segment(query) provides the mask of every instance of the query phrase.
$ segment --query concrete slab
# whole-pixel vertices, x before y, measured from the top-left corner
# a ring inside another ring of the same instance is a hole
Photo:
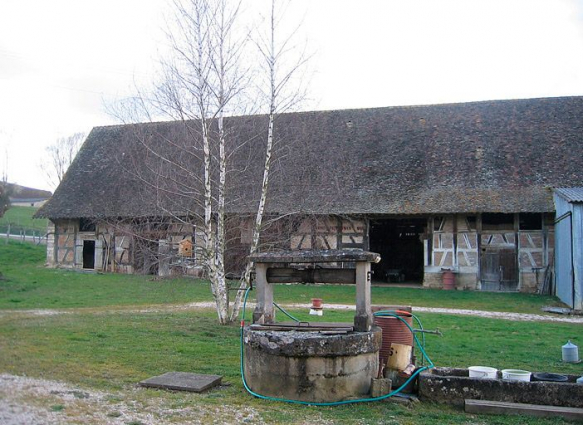
[[[222,376],[216,375],[205,375],[182,372],[169,372],[162,375],[150,378],[140,382],[139,385],[144,387],[148,387],[173,390],[195,392],[202,392],[221,384]]]

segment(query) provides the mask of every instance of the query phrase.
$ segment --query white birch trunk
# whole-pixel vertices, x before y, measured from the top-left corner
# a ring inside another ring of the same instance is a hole
[[[272,1],[271,16],[269,56],[267,59],[269,65],[270,79],[270,101],[268,127],[265,161],[264,165],[261,192],[253,230],[252,242],[250,248],[249,255],[253,255],[258,250],[269,183],[269,174],[270,170],[274,135],[274,122],[276,110],[276,77],[275,72],[276,64],[275,41],[275,1]],[[250,286],[250,278],[252,269],[254,264],[250,261],[247,261],[245,270],[232,308],[231,317],[232,322],[238,317],[242,299],[245,289]]]
[[[216,288],[213,283],[215,279],[214,252],[215,249],[214,244],[212,218],[212,208],[211,165],[210,141],[209,140],[208,130],[205,119],[201,119],[202,125],[203,146],[204,166],[204,223],[205,253],[208,277],[211,282],[211,286],[213,294],[216,298]]]
[[[225,26],[225,12],[226,3],[221,2],[218,7],[216,18],[218,23],[217,44],[218,52],[217,75],[218,79],[217,108],[218,141],[219,147],[219,179],[217,187],[216,236],[216,249],[214,258],[215,266],[215,294],[216,308],[220,324],[227,324],[230,322],[229,317],[229,308],[228,289],[225,274],[225,262],[224,262],[226,246],[225,237],[226,237],[225,222],[225,198],[227,163],[225,144],[224,111],[226,106],[225,85],[226,74],[225,59],[225,44],[227,40],[227,29]]]
[[[219,176],[218,189],[216,242],[215,263],[215,280],[216,292],[215,297],[218,316],[220,324],[227,324],[229,321],[228,289],[225,277],[224,263],[225,245],[225,194],[226,172],[226,163],[225,142],[222,111],[218,118],[219,140]]]

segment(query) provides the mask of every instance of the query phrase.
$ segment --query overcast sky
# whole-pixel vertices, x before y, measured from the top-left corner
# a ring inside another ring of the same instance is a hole
[[[300,36],[308,41],[308,49],[315,54],[311,62],[310,100],[300,107],[304,110],[354,108],[475,101],[480,100],[583,95],[583,0],[293,0],[287,17],[292,22],[303,20]],[[7,173],[9,181],[32,187],[50,189],[38,167],[46,147],[61,137],[80,131],[88,132],[93,126],[117,123],[106,111],[107,103],[133,94],[135,85],[146,84],[153,77],[156,60],[164,45],[161,31],[168,8],[167,0],[0,0],[0,173]],[[253,0],[253,7],[260,9],[259,0]]]

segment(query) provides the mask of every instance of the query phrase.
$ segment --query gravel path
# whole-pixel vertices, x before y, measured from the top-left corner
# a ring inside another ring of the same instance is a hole
[[[561,316],[537,314],[502,312],[462,309],[423,307],[417,307],[413,306],[413,313],[432,313],[460,315],[509,320],[514,321],[531,321],[552,322],[575,323],[583,323],[583,316]],[[323,306],[330,309],[355,310],[355,305],[337,304],[329,304]],[[309,308],[309,304],[290,304],[283,307]]]
[[[177,311],[187,311],[199,309],[211,309],[215,307],[214,302],[197,302],[193,303],[174,305],[158,305],[141,308],[113,308],[101,309],[97,308],[75,309],[43,309],[21,310],[0,310],[0,317],[11,315],[40,316],[49,316],[63,314],[81,313],[90,314],[108,314],[114,312],[143,313]],[[504,312],[499,312],[478,310],[445,308],[425,307],[417,307],[413,306],[414,313],[433,313],[472,316],[517,321],[550,322],[573,323],[579,323],[583,324],[583,316],[570,316]],[[324,304],[324,309],[347,310],[354,310],[356,306],[347,304]],[[301,308],[310,309],[310,304],[282,304],[281,306],[285,308]],[[255,305],[250,303],[247,306],[248,311]]]

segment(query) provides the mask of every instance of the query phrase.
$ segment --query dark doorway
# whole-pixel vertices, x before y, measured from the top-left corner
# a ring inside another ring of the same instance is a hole
[[[379,282],[402,283],[422,283],[423,279],[424,265],[423,259],[424,251],[422,239],[427,223],[427,219],[381,219],[371,220],[369,233],[370,251],[381,253],[381,262],[372,265],[373,275],[373,280]]]
[[[83,240],[83,269],[94,269],[95,257],[95,240]]]

